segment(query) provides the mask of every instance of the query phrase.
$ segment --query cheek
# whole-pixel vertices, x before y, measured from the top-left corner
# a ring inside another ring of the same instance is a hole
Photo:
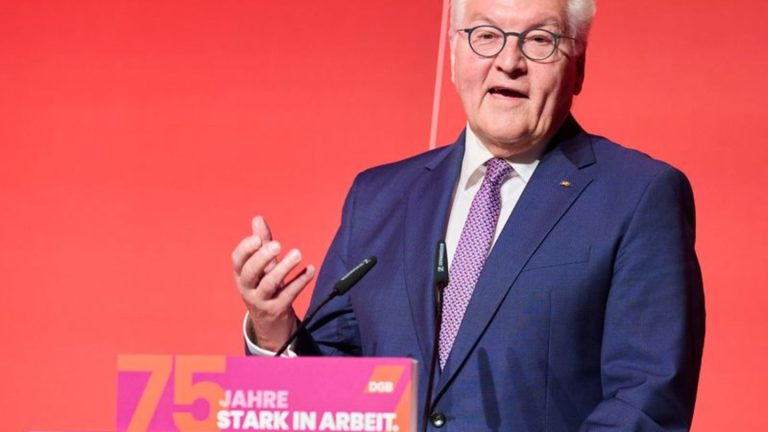
[[[568,78],[566,74],[548,75],[538,82],[537,86],[532,87],[541,89],[535,100],[538,102],[540,111],[552,111],[556,109],[560,103],[570,99],[574,91],[574,81]]]
[[[455,78],[454,85],[458,93],[460,98],[465,105],[469,104],[472,105],[476,104],[482,93],[482,81],[476,76],[471,75],[473,71],[457,69],[455,72]]]
[[[488,62],[478,61],[473,54],[466,53],[461,50],[457,49],[451,71],[451,76],[454,86],[463,102],[466,103],[473,101],[477,102],[482,96],[485,79],[488,73]]]

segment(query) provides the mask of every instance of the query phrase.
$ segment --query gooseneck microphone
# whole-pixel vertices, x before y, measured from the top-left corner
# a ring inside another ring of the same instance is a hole
[[[281,356],[290,345],[297,337],[301,331],[303,331],[319,310],[336,297],[344,294],[357,284],[371,269],[376,263],[378,259],[374,256],[370,256],[361,262],[336,282],[331,292],[322,302],[306,315],[297,328],[275,354],[275,358]]]
[[[422,431],[426,432],[428,419],[431,413],[431,407],[432,391],[437,362],[439,355],[439,341],[441,329],[443,302],[443,290],[447,286],[449,281],[448,264],[446,246],[444,241],[439,241],[436,250],[434,275],[435,291],[435,327],[433,348],[430,363],[422,423]]]

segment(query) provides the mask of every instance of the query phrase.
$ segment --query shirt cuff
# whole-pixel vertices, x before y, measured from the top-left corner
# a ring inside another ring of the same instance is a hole
[[[248,325],[250,321],[247,311],[243,323],[243,334],[244,338],[248,351],[252,355],[257,356],[274,357],[276,353],[262,348],[257,345],[254,341],[250,340],[248,330]],[[297,354],[293,351],[292,346],[289,347],[280,357],[291,358],[297,357]]]

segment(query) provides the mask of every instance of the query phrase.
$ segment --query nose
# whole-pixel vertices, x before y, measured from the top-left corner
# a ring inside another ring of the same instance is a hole
[[[518,39],[514,36],[510,36],[502,50],[497,55],[495,58],[494,65],[496,69],[514,78],[515,77],[525,74],[527,70],[527,64],[526,59],[523,55],[518,45]]]

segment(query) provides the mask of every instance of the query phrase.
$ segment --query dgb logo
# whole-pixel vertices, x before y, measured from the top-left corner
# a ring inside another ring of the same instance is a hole
[[[392,393],[394,390],[394,383],[390,381],[369,381],[367,391],[369,393]]]

